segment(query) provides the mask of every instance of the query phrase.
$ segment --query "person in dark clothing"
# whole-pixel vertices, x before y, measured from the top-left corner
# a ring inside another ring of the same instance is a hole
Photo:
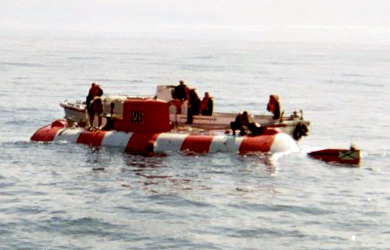
[[[230,123],[233,134],[234,136],[235,134],[235,130],[240,130],[240,135],[245,135],[246,133],[245,129],[249,127],[247,126],[250,126],[249,117],[248,119],[248,114],[245,110],[242,114],[238,114],[236,117],[235,121]]]
[[[113,103],[111,103],[110,106],[110,111],[109,115],[106,116],[106,124],[103,129],[104,130],[110,130],[114,129],[114,125],[117,119],[116,115],[114,113],[115,104]]]
[[[187,124],[192,124],[193,122],[193,115],[197,115],[199,114],[200,106],[200,100],[195,90],[196,89],[191,89],[189,93],[189,103],[187,115]]]
[[[97,90],[98,94],[96,95],[100,97],[103,95],[103,91],[101,87],[99,86],[101,85],[97,85],[98,92]]]
[[[96,84],[94,83],[92,83],[87,96],[86,99],[86,103],[87,109],[90,105],[91,101],[92,101],[95,94]]]
[[[205,92],[205,95],[201,102],[201,114],[207,116],[211,116],[213,112],[213,102],[212,97],[210,97],[208,92]]]
[[[269,101],[267,105],[267,110],[273,113],[274,114],[273,119],[275,119],[275,120],[280,118],[281,110],[280,103],[278,95],[270,95],[270,97]]]
[[[99,97],[95,97],[88,107],[88,111],[90,127],[92,128],[93,126],[95,114],[99,115],[98,116],[98,127],[100,127],[102,122],[102,117],[101,115],[103,111],[103,106],[102,99]]]
[[[279,119],[280,117],[281,112],[280,109],[280,105],[279,101],[276,101],[275,104],[274,115],[273,119]]]
[[[174,94],[175,98],[178,99],[183,100],[187,100],[187,89],[188,87],[183,83],[185,82],[181,80],[179,83],[179,85],[175,87]]]
[[[92,83],[90,88],[89,91],[87,98],[86,97],[86,102],[87,108],[89,107],[91,102],[94,98],[98,96],[101,97],[103,95],[103,91],[99,85],[95,83]]]

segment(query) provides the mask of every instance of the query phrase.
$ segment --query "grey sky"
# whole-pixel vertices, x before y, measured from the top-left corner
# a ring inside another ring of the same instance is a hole
[[[288,37],[290,33],[308,33],[320,35],[325,31],[339,36],[346,33],[356,34],[363,33],[367,36],[389,36],[390,28],[390,0],[211,0],[87,0],[12,0],[0,2],[0,30],[37,30],[45,32],[74,32],[97,33],[108,32],[126,34],[140,34],[171,35],[180,34],[228,36],[234,34],[241,36],[255,37],[266,34],[271,36],[277,34]]]

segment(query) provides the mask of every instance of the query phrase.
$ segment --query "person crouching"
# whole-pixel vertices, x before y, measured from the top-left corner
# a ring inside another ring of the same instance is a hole
[[[246,133],[246,128],[248,128],[249,124],[250,124],[248,116],[248,114],[245,110],[242,114],[238,114],[234,122],[231,122],[231,127],[233,135],[235,135],[235,130],[240,130],[240,135],[245,135]]]

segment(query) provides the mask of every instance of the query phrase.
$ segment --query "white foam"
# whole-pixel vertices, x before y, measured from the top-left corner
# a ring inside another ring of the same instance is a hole
[[[287,152],[285,151],[296,152],[300,151],[296,143],[292,137],[287,134],[283,133],[279,133],[275,135],[275,138],[270,149],[270,152],[272,153]]]

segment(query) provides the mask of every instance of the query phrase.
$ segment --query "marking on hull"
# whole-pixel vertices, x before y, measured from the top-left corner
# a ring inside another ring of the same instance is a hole
[[[359,158],[359,151],[355,150],[357,151],[349,150],[351,151],[339,151],[339,158],[342,160],[358,160]]]
[[[228,152],[237,153],[241,144],[243,140],[243,137],[237,136],[216,135],[214,137],[209,150],[210,153],[223,152]]]

